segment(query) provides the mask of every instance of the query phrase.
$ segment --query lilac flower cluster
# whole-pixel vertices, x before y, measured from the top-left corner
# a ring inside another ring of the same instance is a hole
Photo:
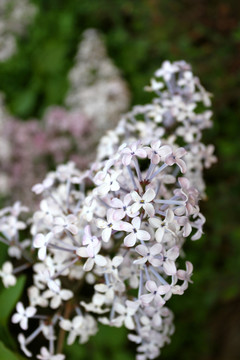
[[[101,140],[98,151],[98,159],[103,159],[113,154],[122,142],[141,139],[145,142],[161,139],[163,144],[170,144],[174,146],[183,146],[187,151],[185,158],[187,165],[187,171],[186,176],[190,181],[199,191],[202,197],[205,197],[205,186],[203,178],[203,173],[204,167],[208,168],[216,161],[216,157],[213,155],[214,149],[213,145],[206,145],[201,142],[202,135],[202,131],[212,126],[211,118],[212,112],[208,109],[211,104],[210,95],[202,86],[198,78],[193,75],[190,65],[184,61],[179,61],[172,63],[165,61],[160,69],[155,72],[155,77],[151,79],[150,85],[145,88],[146,91],[154,92],[157,96],[153,99],[152,103],[142,106],[135,106],[132,111],[123,116],[116,129],[108,131]]]
[[[18,337],[21,349],[27,356],[31,357],[31,343],[40,335],[45,338],[48,345],[42,346],[36,358],[48,360],[62,360],[63,333],[68,333],[67,342],[70,346],[76,339],[82,344],[97,332],[97,322],[116,327],[125,326],[129,331],[128,339],[137,344],[136,360],[156,359],[174,331],[173,314],[166,304],[172,295],[182,295],[191,281],[193,266],[189,261],[185,261],[185,268],[181,268],[180,256],[186,237],[196,241],[201,237],[205,220],[200,211],[198,202],[202,195],[193,184],[194,180],[189,171],[192,165],[194,171],[198,171],[215,160],[209,150],[209,156],[196,156],[201,164],[190,162],[188,156],[196,146],[205,147],[200,141],[202,129],[210,122],[207,112],[195,113],[193,104],[207,100],[208,96],[196,78],[189,76],[190,66],[184,62],[166,63],[155,73],[166,81],[166,88],[162,93],[158,90],[164,87],[159,80],[152,80],[150,88],[158,92],[159,97],[149,105],[137,107],[123,118],[117,128],[107,134],[100,144],[98,158],[87,171],[79,171],[72,162],[57,167],[56,171],[48,174],[44,181],[33,186],[32,191],[42,196],[39,208],[29,219],[25,217],[26,208],[19,203],[0,211],[0,240],[9,245],[9,255],[22,261],[16,268],[8,261],[3,264],[0,275],[6,287],[14,285],[17,273],[31,266],[33,270],[33,284],[28,290],[29,306],[25,307],[19,301],[11,321],[18,324],[27,334],[21,332]],[[179,128],[192,128],[196,129],[197,137],[191,138],[179,134]],[[36,326],[32,333],[27,327],[30,320]],[[186,141],[183,147],[177,145],[179,139]],[[161,103],[166,100],[169,105],[168,111]]]
[[[0,62],[4,62],[13,55],[16,51],[16,42],[15,38],[16,34],[20,34],[24,33],[26,27],[32,20],[36,12],[36,7],[27,0],[1,0],[0,3]]]
[[[75,64],[69,74],[69,78],[70,88],[65,103],[72,109],[80,109],[88,117],[93,120],[95,128],[102,136],[105,131],[114,127],[118,122],[121,115],[129,109],[130,99],[130,95],[127,84],[123,79],[118,68],[114,64],[107,54],[107,51],[101,34],[95,29],[87,29],[82,36],[82,40],[79,44],[75,60]]]
[[[7,179],[7,188],[3,187],[1,193],[5,194],[13,192],[12,199],[16,201],[24,199],[25,204],[32,205],[34,198],[29,189],[37,182],[42,180],[47,171],[57,163],[69,160],[75,161],[80,168],[86,168],[88,163],[93,159],[94,153],[89,151],[89,146],[95,147],[96,139],[93,139],[93,126],[91,121],[79,111],[68,111],[62,107],[53,107],[48,109],[42,121],[34,120],[24,122],[6,115],[4,125],[0,131],[1,137],[7,141],[9,151],[7,156],[1,157],[0,162],[1,171]],[[20,180],[24,178],[24,182]]]
[[[65,98],[66,107],[51,107],[47,109],[43,119],[39,120],[35,119],[23,122],[19,119],[13,118],[5,111],[1,96],[0,101],[0,140],[1,145],[0,160],[0,167],[1,171],[0,182],[1,187],[0,192],[3,196],[11,194],[13,201],[22,200],[31,207],[35,200],[29,190],[35,182],[42,181],[43,177],[51,168],[55,168],[56,164],[71,160],[75,162],[80,169],[87,168],[88,164],[94,160],[98,141],[105,130],[114,127],[122,112],[127,111],[129,104],[129,91],[118,70],[107,55],[105,46],[98,31],[90,29],[83,32],[83,39],[79,44],[75,64],[69,74],[70,86],[69,93]],[[24,177],[24,182],[18,181]]]

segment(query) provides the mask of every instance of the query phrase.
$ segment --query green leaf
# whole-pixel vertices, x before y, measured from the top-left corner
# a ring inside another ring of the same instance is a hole
[[[7,348],[6,348],[4,344],[0,341],[0,350],[1,360],[19,360],[20,358],[18,357],[11,351]]]
[[[21,295],[24,287],[25,281],[25,276],[21,276],[14,287],[6,288],[3,289],[0,294],[0,303],[1,307],[0,316],[0,324],[5,325],[6,325],[9,317]]]

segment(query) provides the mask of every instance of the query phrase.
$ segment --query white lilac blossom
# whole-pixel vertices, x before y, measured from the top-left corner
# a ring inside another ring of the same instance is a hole
[[[2,224],[2,239],[6,241],[16,237],[21,238],[20,234],[30,223],[30,229],[33,236],[32,246],[36,249],[39,260],[34,266],[33,286],[28,291],[30,309],[34,309],[33,314],[18,305],[18,313],[13,316],[13,322],[19,322],[25,330],[28,320],[34,314],[34,322],[39,321],[39,327],[46,321],[56,332],[58,325],[68,333],[68,343],[72,344],[78,337],[82,343],[97,331],[93,314],[100,322],[117,327],[124,325],[138,337],[138,349],[145,358],[149,358],[149,349],[154,348],[154,354],[158,355],[161,347],[167,342],[173,325],[166,322],[170,319],[161,315],[161,310],[172,294],[183,294],[187,288],[192,272],[192,265],[187,261],[187,270],[178,269],[178,259],[186,232],[186,224],[191,223],[189,236],[194,236],[201,228],[201,216],[198,205],[198,193],[183,177],[173,174],[186,169],[184,160],[167,163],[169,158],[181,154],[181,149],[168,145],[166,153],[166,146],[158,144],[158,151],[165,156],[147,157],[153,149],[148,143],[132,142],[127,147],[135,151],[126,162],[126,147],[121,147],[110,159],[95,163],[84,173],[79,172],[74,166],[65,166],[68,176],[63,175],[62,171],[53,172],[36,188],[41,190],[42,200],[40,208],[27,223],[18,219],[25,208],[18,206],[19,210],[15,211],[15,231],[7,231],[8,227]],[[93,285],[93,297],[87,300],[85,294],[80,290],[84,280],[91,271],[93,277],[89,284]],[[108,186],[102,191],[103,180],[118,173],[117,180],[118,186]],[[14,213],[10,208],[2,213],[2,221],[8,225]],[[51,349],[57,337],[45,335]],[[86,203],[91,207],[91,218],[85,216]],[[65,306],[70,308],[68,318],[65,318]],[[73,268],[76,272],[74,284],[72,280]],[[46,307],[50,307],[52,315],[45,311]],[[124,269],[134,269],[134,280],[131,272]],[[165,179],[172,176],[170,183]],[[149,313],[149,307],[156,310]],[[163,233],[172,235],[166,237]],[[161,341],[156,341],[160,335]],[[49,350],[51,356],[56,356]],[[162,330],[166,336],[161,335]]]
[[[32,20],[36,12],[36,8],[30,1],[26,0],[1,0],[0,5],[0,61],[3,62],[12,56],[16,51],[16,35],[20,35],[24,33],[27,26]]]
[[[129,108],[129,92],[125,82],[122,78],[120,72],[107,56],[104,44],[97,30],[86,30],[83,35],[83,41],[77,50],[76,63],[70,73],[70,89],[65,102],[67,106],[49,106],[42,119],[30,119],[24,122],[7,114],[1,93],[0,97],[0,195],[4,197],[10,197],[13,201],[20,200],[32,207],[33,203],[38,201],[28,189],[43,179],[50,166],[68,161],[74,161],[80,169],[85,169],[94,160],[99,139],[105,130],[115,126],[121,114]],[[17,4],[17,0],[0,0],[0,11],[2,3]],[[37,194],[46,189],[47,184],[43,184],[44,189],[37,185],[34,189]],[[112,178],[107,178],[104,183],[110,185]],[[1,60],[1,28],[0,30],[0,62]],[[26,0],[19,0],[19,4],[28,2]],[[24,177],[24,182],[18,180]],[[0,29],[1,25],[1,12],[0,14]],[[107,188],[106,184],[103,189]]]
[[[106,129],[113,128],[119,120],[120,115],[128,109],[130,100],[129,91],[125,82],[122,78],[119,71],[108,56],[101,34],[96,29],[88,29],[83,33],[83,37],[78,48],[74,66],[69,75],[70,89],[66,99],[66,105],[74,109],[80,109],[89,118],[93,120],[95,127],[102,135]]]
[[[172,313],[167,306],[168,300],[175,295],[183,295],[191,281],[193,265],[186,260],[186,269],[179,268],[179,258],[186,238],[200,239],[205,218],[200,212],[199,203],[200,195],[188,175],[187,153],[192,149],[190,144],[179,147],[173,134],[163,138],[158,119],[155,129],[148,113],[150,106],[133,109],[132,116],[142,114],[151,124],[144,136],[144,127],[137,127],[137,121],[129,118],[125,123],[121,122],[116,131],[124,142],[117,145],[115,141],[111,155],[97,161],[85,172],[80,171],[71,163],[59,166],[55,172],[49,173],[43,181],[32,189],[42,197],[39,209],[27,220],[24,207],[19,204],[0,211],[0,241],[10,246],[15,245],[21,252],[22,265],[6,269],[1,278],[33,266],[33,284],[27,292],[30,306],[17,305],[18,313],[13,315],[12,322],[20,322],[24,331],[30,320],[37,327],[27,338],[21,333],[18,338],[22,349],[27,356],[32,357],[27,346],[41,334],[47,341],[36,358],[43,359],[62,359],[63,336],[58,336],[59,331],[67,332],[67,341],[70,346],[75,340],[84,343],[97,332],[97,322],[116,327],[125,326],[130,332],[128,338],[137,344],[137,360],[152,359],[158,357],[162,348],[168,343],[174,330]],[[164,65],[162,74],[168,85],[162,97],[171,101],[170,94],[174,95],[174,84],[181,80],[179,88],[183,87],[182,98],[197,101],[201,99],[203,89],[194,78],[184,73],[190,69],[185,62],[177,62],[174,66]],[[176,126],[186,117],[183,113],[184,106],[175,99],[175,103],[179,104],[180,109],[161,116],[166,133],[172,125]],[[27,239],[32,238],[32,245],[28,248],[22,245],[27,232]],[[128,138],[124,136],[124,129],[133,127]],[[158,92],[165,87],[153,83]],[[197,96],[193,96],[191,90],[198,88]],[[10,286],[12,281],[5,280],[4,286]],[[135,139],[142,129],[141,139]],[[196,122],[200,130],[203,124]],[[208,97],[204,94],[205,104]],[[212,155],[211,149],[206,152]],[[174,83],[173,77],[178,76]],[[202,154],[199,161],[203,161]]]
[[[212,126],[211,118],[212,112],[208,109],[211,105],[211,95],[204,89],[199,80],[192,72],[191,66],[184,61],[177,61],[172,63],[165,61],[160,69],[155,72],[155,77],[151,79],[150,85],[144,88],[146,91],[153,92],[155,95],[151,103],[143,106],[137,105],[128,113],[122,116],[121,120],[115,129],[108,131],[106,135],[101,139],[98,151],[98,158],[99,160],[112,156],[118,147],[122,144],[133,140],[151,143],[151,147],[147,153],[148,157],[152,160],[152,166],[149,170],[149,176],[154,173],[155,163],[160,156],[164,160],[168,153],[169,145],[175,147],[174,152],[166,158],[166,163],[170,165],[177,162],[180,167],[182,167],[182,157],[188,166],[181,169],[194,187],[198,189],[202,198],[205,198],[205,186],[203,178],[203,172],[204,168],[208,168],[217,161],[214,152],[214,146],[210,145],[206,146],[201,142],[203,130]],[[127,161],[131,154],[130,150],[125,160]],[[182,146],[181,150],[177,150],[178,146]],[[162,154],[159,151],[159,146],[161,149]]]

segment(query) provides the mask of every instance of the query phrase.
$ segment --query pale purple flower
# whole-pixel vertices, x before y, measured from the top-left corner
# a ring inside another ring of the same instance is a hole
[[[106,266],[107,262],[106,258],[98,253],[100,250],[100,242],[99,245],[91,249],[89,253],[88,248],[84,247],[81,247],[76,250],[76,254],[81,257],[84,258],[88,258],[83,267],[83,270],[86,271],[91,271],[94,265],[95,264],[101,267],[102,267]]]
[[[163,261],[163,257],[161,253],[162,249],[162,245],[157,243],[158,244],[155,244],[149,248],[147,246],[141,245],[136,246],[135,250],[142,256],[140,259],[134,260],[133,264],[144,264],[147,262],[151,263],[154,267],[157,267],[161,265]]]
[[[127,147],[122,150],[123,157],[122,159],[122,163],[126,166],[130,165],[131,161],[133,156],[136,156],[141,158],[145,158],[147,155],[146,151],[142,148],[140,146],[138,143],[135,143]]]
[[[186,164],[184,161],[185,160],[180,159],[188,152],[183,148],[181,147],[171,153],[173,154],[168,155],[165,159],[165,163],[170,166],[174,165],[172,164],[177,164],[179,167],[182,173],[185,173],[187,169]]]
[[[87,252],[91,258],[92,255],[93,257],[94,252],[94,248],[98,247],[99,243],[99,241],[97,237],[96,236],[92,236],[91,231],[90,225],[87,225],[84,229],[84,233],[82,243],[84,246],[87,245]]]
[[[182,196],[182,194],[186,201],[186,206],[185,204],[187,216],[195,213],[198,212],[198,208],[197,206],[199,193],[198,193],[197,189],[192,186],[191,186],[190,182],[187,178],[183,177],[179,177],[178,180],[179,183],[181,187],[181,189],[176,189],[174,193],[177,195]]]
[[[170,285],[163,285],[157,286],[156,282],[152,281],[153,280],[148,280],[146,283],[146,288],[150,293],[141,296],[141,300],[143,303],[144,304],[148,304],[153,301],[154,301],[155,305],[160,306],[160,307],[164,305],[166,303],[165,302],[161,295],[163,295],[170,291],[170,287],[171,289]]]
[[[160,161],[164,161],[164,160],[168,154],[172,153],[172,149],[169,145],[165,145],[161,146],[161,142],[160,140],[156,140],[151,143],[151,147],[146,147],[145,149],[147,153],[148,157],[154,165],[158,164]]]
[[[134,325],[133,317],[137,310],[139,305],[131,301],[126,301],[126,308],[123,304],[119,303],[120,302],[115,303],[115,311],[121,316],[118,316],[115,320],[114,318],[113,325],[114,323],[114,322],[122,324],[124,324],[126,328],[131,330],[135,328],[135,323]]]
[[[186,262],[186,271],[184,270],[178,270],[176,274],[179,279],[184,281],[192,283],[191,277],[193,272],[193,266],[191,262],[187,261]]]
[[[53,231],[56,235],[57,234],[65,230],[67,230],[74,235],[78,234],[79,230],[77,226],[75,225],[77,221],[77,217],[72,214],[69,215],[60,217],[56,217],[54,221],[54,226]]]
[[[163,268],[166,274],[169,275],[175,275],[177,271],[175,261],[178,258],[179,254],[179,247],[177,246],[175,246],[171,248],[163,253],[164,257]]]
[[[172,74],[173,74],[179,71],[179,69],[177,65],[176,64],[172,64],[168,61],[164,61],[161,68],[156,71],[155,74],[156,77],[164,77],[162,78],[166,81],[169,81],[171,78]]]

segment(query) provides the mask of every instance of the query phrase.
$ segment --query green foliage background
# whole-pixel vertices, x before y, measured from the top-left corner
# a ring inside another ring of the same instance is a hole
[[[205,136],[205,142],[215,144],[219,163],[205,173],[208,186],[208,202],[201,204],[202,210],[207,219],[204,237],[197,242],[186,244],[185,251],[189,260],[193,262],[195,270],[193,278],[194,282],[184,296],[172,299],[170,305],[175,313],[176,331],[172,338],[172,343],[162,351],[161,359],[196,360],[239,360],[240,348],[239,336],[240,330],[240,225],[238,220],[240,212],[239,198],[240,154],[239,122],[240,114],[240,3],[233,0],[226,1],[186,0],[171,1],[167,0],[66,0],[34,0],[39,9],[37,15],[26,36],[18,40],[18,53],[7,62],[0,65],[0,90],[5,92],[8,109],[14,114],[26,120],[31,117],[42,115],[47,106],[62,103],[68,87],[67,74],[72,65],[80,35],[86,28],[93,27],[103,32],[109,54],[119,68],[130,86],[133,104],[146,103],[150,96],[142,91],[147,82],[164,59],[175,60],[183,59],[192,64],[194,73],[200,77],[202,83],[213,95],[214,126]],[[99,360],[109,357],[113,360],[134,359],[134,347],[128,344],[125,331],[103,327],[100,332],[88,345],[81,346],[77,344],[66,350],[67,359],[76,360],[90,359]],[[0,338],[8,339],[6,346],[11,347],[9,337],[4,332],[7,315],[0,323]],[[9,356],[5,347],[0,343],[0,359],[15,359],[15,355]],[[17,301],[22,284],[18,283],[16,291],[8,295],[13,303]],[[0,302],[5,295],[1,291]]]

